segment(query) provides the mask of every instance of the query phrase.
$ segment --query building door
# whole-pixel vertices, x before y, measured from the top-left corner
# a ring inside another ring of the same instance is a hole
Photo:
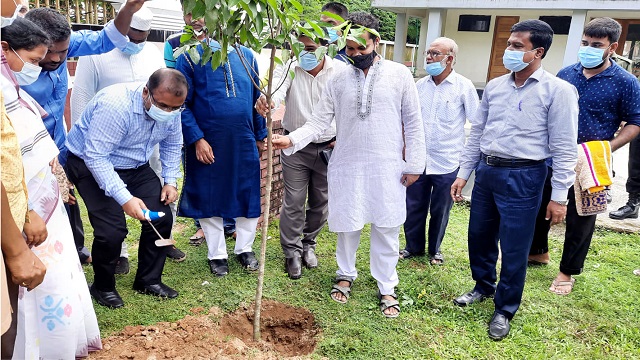
[[[510,28],[519,21],[519,16],[496,16],[490,61],[487,78],[487,82],[492,79],[510,72],[503,65],[502,57],[507,46],[507,42],[510,36]]]
[[[640,79],[640,20],[616,19],[622,26],[622,32],[619,41],[619,45],[616,52],[620,55],[632,61],[630,63],[623,61],[618,61],[619,64]]]

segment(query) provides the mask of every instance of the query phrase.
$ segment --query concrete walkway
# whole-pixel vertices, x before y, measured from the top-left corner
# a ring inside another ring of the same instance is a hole
[[[640,219],[634,219],[616,220],[610,219],[608,213],[621,207],[628,201],[628,195],[626,191],[625,186],[628,175],[628,156],[629,154],[628,145],[627,145],[613,153],[613,166],[615,173],[614,182],[610,192],[613,199],[612,203],[608,207],[608,212],[598,215],[597,225],[615,231],[630,233],[640,234]]]

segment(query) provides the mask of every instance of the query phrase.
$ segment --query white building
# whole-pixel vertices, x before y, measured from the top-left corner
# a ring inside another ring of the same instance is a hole
[[[489,80],[507,72],[502,65],[502,58],[512,25],[519,21],[530,19],[541,19],[550,23],[556,34],[549,52],[543,61],[544,68],[555,73],[563,67],[576,62],[584,25],[593,18],[603,16],[612,17],[622,24],[623,30],[618,49],[619,54],[635,61],[633,71],[636,75],[640,75],[640,0],[373,0],[371,5],[397,14],[395,38],[395,44],[405,44],[409,17],[417,17],[421,19],[421,29],[417,64],[423,64],[423,55],[426,45],[439,36],[444,36],[454,39],[460,47],[456,67],[456,71],[471,79],[480,88]],[[394,60],[402,63],[402,46],[395,46]]]

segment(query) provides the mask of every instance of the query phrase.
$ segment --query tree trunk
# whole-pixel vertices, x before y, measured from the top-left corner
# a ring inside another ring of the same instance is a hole
[[[261,244],[259,262],[258,280],[256,292],[254,313],[253,334],[254,341],[258,341],[261,339],[260,324],[261,304],[264,280],[264,272],[269,222],[271,196],[273,167],[272,148],[273,150],[272,139],[272,115],[270,111],[267,114],[267,162],[267,171],[265,195],[265,204],[263,212],[263,219],[261,231]],[[267,104],[271,103],[274,63],[275,65],[276,48],[272,46],[270,57],[270,66],[268,76],[267,97],[266,95]]]

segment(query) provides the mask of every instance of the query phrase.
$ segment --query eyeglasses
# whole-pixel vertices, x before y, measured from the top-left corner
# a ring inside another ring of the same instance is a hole
[[[186,109],[184,104],[178,107],[170,107],[165,105],[161,105],[157,103],[157,102],[153,96],[152,92],[149,90],[150,97],[151,101],[154,105],[162,110],[167,112],[171,112],[175,111],[182,112]]]
[[[427,56],[431,56],[433,58],[445,55],[450,55],[450,53],[443,54],[438,52],[432,51],[425,51],[424,55]]]

